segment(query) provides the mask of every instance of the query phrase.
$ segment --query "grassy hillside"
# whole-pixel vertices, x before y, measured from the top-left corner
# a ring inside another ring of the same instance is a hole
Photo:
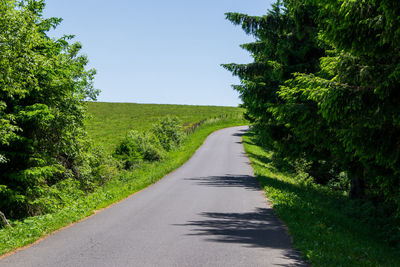
[[[109,153],[125,135],[127,131],[132,129],[139,130],[145,130],[151,128],[152,124],[166,115],[177,116],[188,126],[208,118],[223,116],[237,116],[243,113],[243,109],[234,107],[201,106],[179,105],[143,104],[128,103],[118,103],[88,102],[88,108],[89,112],[93,117],[87,121],[87,128],[89,136],[96,142],[100,143]]]

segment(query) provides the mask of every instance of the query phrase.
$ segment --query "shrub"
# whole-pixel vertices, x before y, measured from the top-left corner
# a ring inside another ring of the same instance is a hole
[[[167,152],[177,147],[182,141],[184,136],[184,132],[182,126],[182,122],[176,117],[167,116],[153,125],[152,131],[158,139],[162,146]]]
[[[82,152],[78,157],[79,160],[78,163],[77,171],[79,174],[78,178],[81,184],[81,188],[87,191],[92,191],[98,186],[104,185],[105,182],[109,180],[113,177],[117,176],[120,168],[120,163],[113,157],[105,153],[103,148],[99,146],[93,145],[93,143],[87,143],[88,148],[87,151]]]
[[[151,133],[141,133],[133,130],[128,132],[127,136],[123,139],[117,147],[114,156],[122,161],[126,169],[130,168],[139,163],[143,161],[158,161],[162,160],[165,156],[165,152],[157,137]]]

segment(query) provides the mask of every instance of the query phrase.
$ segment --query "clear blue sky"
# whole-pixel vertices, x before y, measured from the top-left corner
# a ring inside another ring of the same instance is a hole
[[[240,81],[219,65],[223,63],[246,63],[252,61],[248,53],[240,48],[240,44],[253,41],[252,37],[247,35],[238,27],[225,20],[224,12],[238,12],[254,15],[263,15],[271,6],[272,0],[171,0],[167,1],[161,0],[46,0],[45,17],[60,17],[64,20],[57,30],[51,32],[50,36],[61,36],[65,34],[75,34],[75,40],[83,44],[83,53],[88,56],[91,68],[98,69],[94,86],[102,91],[97,100],[108,102],[123,102],[233,106],[240,104],[239,96],[230,86]]]

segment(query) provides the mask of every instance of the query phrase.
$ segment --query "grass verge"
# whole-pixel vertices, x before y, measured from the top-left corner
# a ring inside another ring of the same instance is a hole
[[[216,119],[207,121],[196,129],[196,131],[187,138],[182,146],[178,149],[169,153],[164,161],[148,164],[144,164],[132,171],[123,171],[118,176],[111,180],[102,187],[97,188],[93,193],[76,199],[63,208],[54,213],[28,218],[20,222],[13,222],[13,227],[0,229],[0,256],[21,247],[28,245],[53,232],[59,229],[93,214],[97,210],[104,208],[127,197],[132,194],[141,190],[154,183],[186,162],[201,145],[209,134],[215,131],[223,128],[247,124],[242,119],[236,118],[227,118],[225,119]]]
[[[350,200],[338,192],[334,192],[325,187],[302,181],[291,174],[283,173],[276,169],[272,163],[272,153],[256,145],[254,135],[250,132],[243,137],[245,150],[249,157],[256,176],[272,205],[277,215],[285,222],[293,239],[295,248],[302,252],[303,257],[314,266],[400,266],[400,253],[381,241],[373,226],[363,223],[362,218],[353,217],[352,209],[361,209],[360,204]]]

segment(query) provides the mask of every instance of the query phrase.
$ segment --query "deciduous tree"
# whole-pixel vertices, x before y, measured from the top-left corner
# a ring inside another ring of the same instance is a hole
[[[34,203],[35,199],[43,193],[42,189],[70,176],[81,180],[80,167],[83,160],[81,152],[88,148],[83,124],[86,113],[85,99],[95,99],[98,92],[92,87],[95,70],[86,70],[87,58],[79,54],[82,44],[69,42],[74,36],[65,36],[59,39],[50,38],[47,34],[49,30],[56,27],[62,20],[57,18],[43,18],[44,0],[17,1],[13,0],[0,0],[0,7],[0,197],[0,209],[12,217],[16,217],[39,212]]]

